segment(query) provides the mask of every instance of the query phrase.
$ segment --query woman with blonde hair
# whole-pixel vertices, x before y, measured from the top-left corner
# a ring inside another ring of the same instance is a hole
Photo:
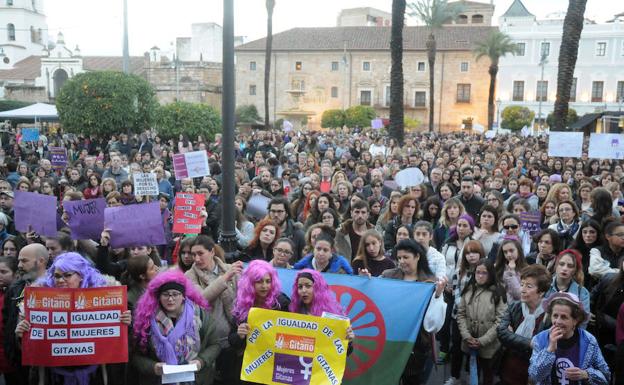
[[[462,215],[466,212],[464,206],[458,198],[450,198],[444,202],[438,226],[434,231],[434,242],[437,249],[441,249],[449,234],[451,227],[456,225],[459,218]]]
[[[395,266],[394,262],[384,255],[383,239],[379,233],[374,229],[370,229],[365,232],[360,239],[358,250],[356,256],[352,262],[352,267],[354,271],[360,274],[365,274],[376,277],[381,275],[384,270],[393,269]]]
[[[398,203],[401,198],[402,194],[397,191],[393,191],[390,195],[389,200],[385,207],[385,211],[380,215],[377,221],[375,229],[383,236],[385,229],[387,225],[398,213]]]
[[[562,201],[572,200],[572,191],[569,185],[565,183],[557,183],[552,186],[547,196],[546,200],[554,200],[558,205]]]

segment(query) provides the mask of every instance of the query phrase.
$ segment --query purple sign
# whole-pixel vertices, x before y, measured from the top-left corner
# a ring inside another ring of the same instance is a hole
[[[309,385],[310,383],[312,374],[313,358],[309,357],[298,356],[280,353],[275,353],[273,376],[273,381],[278,383],[300,385]]]
[[[48,147],[50,156],[50,161],[53,169],[58,170],[62,170],[66,168],[67,162],[67,150],[63,147]]]
[[[521,226],[522,230],[528,233],[532,236],[538,233],[541,229],[541,213],[538,211],[533,211],[527,212],[520,213],[520,218]]]
[[[90,239],[99,239],[104,228],[104,212],[106,208],[106,200],[102,198],[96,199],[63,202],[63,207],[69,218],[69,226],[71,230],[71,236],[73,240]]]
[[[109,207],[104,210],[104,228],[109,230],[111,239],[111,247],[116,248],[135,246],[144,246],[161,245],[166,243],[159,202],[153,202],[151,203],[139,204],[115,207]]]
[[[14,204],[15,224],[16,229],[21,232],[26,232],[33,231],[40,235],[54,237],[57,233],[57,225],[56,198],[52,196],[28,192],[16,191]]]

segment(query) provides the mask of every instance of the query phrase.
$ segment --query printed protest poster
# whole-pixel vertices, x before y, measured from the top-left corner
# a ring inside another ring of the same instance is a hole
[[[121,315],[127,308],[127,299],[126,286],[115,286],[98,288],[60,289],[28,286],[24,291],[25,316],[31,325],[30,331],[24,335],[22,347],[22,364],[30,366],[72,366],[128,362],[128,348],[127,337],[128,327],[120,322]]]
[[[412,282],[374,277],[370,278],[337,274],[322,273],[325,279],[349,318],[355,335],[352,345],[354,351],[348,357],[343,381],[344,385],[365,385],[398,384],[405,365],[411,353],[433,293],[434,283]],[[298,270],[277,268],[282,288],[292,288]],[[411,309],[407,313],[404,309]]]
[[[159,194],[159,188],[157,178],[155,173],[133,173],[134,187],[134,194],[141,196],[154,196]]]
[[[597,134],[591,133],[588,150],[588,155],[590,158],[607,159],[624,159],[624,134]]]
[[[174,221],[172,229],[172,233],[193,234],[200,234],[203,219],[200,214],[205,203],[205,196],[201,194],[179,193],[175,196],[174,217]]]
[[[14,211],[15,227],[18,231],[23,232],[33,231],[39,235],[55,237],[57,233],[56,197],[28,192],[15,191],[14,206]]]
[[[62,147],[54,147],[50,146],[52,147],[48,147],[50,160],[52,167],[55,171],[64,170],[67,164],[67,153],[66,148]]]
[[[90,239],[94,239],[99,240],[104,227],[104,214],[107,204],[104,198],[74,201],[67,201],[63,202],[63,208],[69,218],[68,224],[71,231],[71,238],[75,240]]]
[[[21,130],[22,136],[21,140],[23,141],[21,142],[35,142],[39,140],[40,136],[39,128],[22,128]]]
[[[176,180],[191,177],[189,178],[201,177],[210,175],[207,153],[204,151],[195,151],[193,152],[189,152],[182,154],[173,154],[173,160],[174,172]]]
[[[111,248],[119,248],[137,246],[161,245],[166,243],[164,232],[163,221],[160,210],[160,202],[147,203],[115,207],[107,207],[104,212],[105,217],[104,222],[105,228],[109,230],[111,238]]]
[[[349,320],[343,320],[269,310],[257,308],[252,308],[249,313],[248,321],[251,332],[247,338],[240,380],[269,384],[317,385],[326,384],[336,385],[341,383],[344,374],[348,342],[346,338],[346,331],[350,324]]]
[[[538,233],[541,229],[541,215],[540,211],[531,211],[529,212],[524,212],[520,213],[520,221],[522,230],[528,233],[532,236]]]
[[[580,158],[582,156],[583,136],[583,132],[560,132],[550,131],[549,135],[548,156],[557,157],[576,157]]]

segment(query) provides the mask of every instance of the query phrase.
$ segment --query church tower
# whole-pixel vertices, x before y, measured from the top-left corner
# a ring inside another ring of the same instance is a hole
[[[0,0],[0,69],[9,69],[13,68],[14,64],[30,56],[35,55],[40,56],[47,47],[48,39],[48,30],[47,21],[43,7],[43,0]]]

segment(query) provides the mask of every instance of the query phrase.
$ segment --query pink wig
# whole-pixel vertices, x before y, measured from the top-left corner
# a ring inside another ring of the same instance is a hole
[[[159,273],[156,277],[150,281],[146,290],[137,302],[134,312],[133,320],[134,322],[134,333],[140,347],[144,349],[147,345],[147,343],[150,333],[151,320],[155,315],[160,305],[158,290],[161,286],[169,282],[175,282],[184,286],[185,290],[185,300],[190,300],[195,304],[205,309],[209,309],[209,304],[192,282],[187,278],[181,270],[177,269],[172,269]]]
[[[275,269],[270,263],[262,260],[252,260],[242,274],[238,282],[238,288],[236,300],[232,312],[235,318],[239,323],[246,320],[249,310],[255,304],[255,293],[254,284],[262,279],[265,275],[269,275],[271,279],[271,288],[264,302],[261,307],[267,309],[274,309],[277,302],[277,299],[281,292],[281,286],[279,278]]]
[[[323,312],[327,312],[340,315],[346,315],[344,310],[336,299],[334,294],[329,288],[328,284],[320,273],[314,270],[308,269],[303,269],[296,276],[293,284],[290,307],[290,311],[296,313],[304,313],[304,306],[299,297],[297,288],[299,279],[303,274],[303,277],[313,280],[313,292],[314,294],[311,306],[308,310],[310,315],[321,316]]]

